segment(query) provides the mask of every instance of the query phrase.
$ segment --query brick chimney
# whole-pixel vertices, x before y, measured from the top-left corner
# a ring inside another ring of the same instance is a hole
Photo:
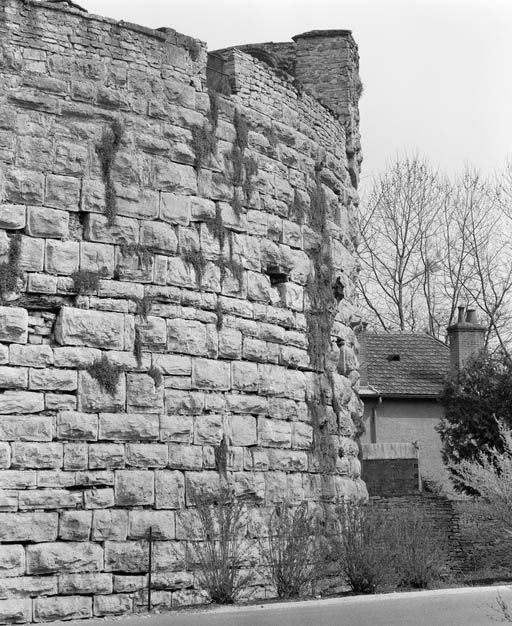
[[[477,354],[484,348],[484,336],[485,330],[478,322],[475,310],[460,306],[458,309],[458,318],[456,323],[447,328],[449,339],[451,368],[462,369],[469,358]]]

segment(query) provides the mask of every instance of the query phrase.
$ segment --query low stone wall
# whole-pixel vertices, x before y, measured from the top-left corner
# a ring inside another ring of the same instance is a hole
[[[459,573],[464,569],[465,555],[464,543],[461,533],[458,512],[453,501],[441,496],[420,493],[416,495],[405,495],[394,497],[380,497],[374,496],[370,497],[371,505],[379,510],[392,514],[397,511],[413,511],[419,514],[424,520],[431,523],[446,551],[447,559],[447,564],[454,573]]]

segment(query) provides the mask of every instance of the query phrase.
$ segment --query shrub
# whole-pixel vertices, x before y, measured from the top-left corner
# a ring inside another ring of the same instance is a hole
[[[480,462],[482,454],[490,460],[504,451],[504,441],[500,433],[498,420],[502,421],[505,426],[512,427],[512,362],[510,358],[500,353],[492,355],[483,352],[467,362],[463,369],[453,374],[445,384],[440,400],[446,411],[437,428],[443,444],[443,458],[450,470],[456,488],[472,495],[475,493],[468,484],[458,478],[457,469],[459,463],[466,460]]]
[[[116,364],[110,362],[104,353],[101,358],[97,360],[86,369],[90,376],[98,382],[101,388],[113,396],[115,394],[121,373],[124,371],[124,368]]]
[[[251,575],[240,570],[243,565],[247,555],[248,549],[244,539],[246,524],[245,506],[237,500],[233,496],[228,490],[224,488],[216,499],[196,496],[194,500],[199,521],[200,541],[190,543],[191,556],[198,566],[198,580],[200,585],[209,595],[212,602],[219,604],[233,604],[248,584]]]
[[[299,597],[307,585],[314,584],[321,574],[323,562],[319,556],[319,543],[316,516],[308,510],[307,502],[303,502],[297,507],[293,507],[288,503],[284,502],[276,504],[268,525],[268,537],[260,539],[260,549],[279,597],[284,598]]]
[[[378,589],[387,584],[392,584],[396,577],[394,562],[388,546],[393,535],[391,531],[390,524],[384,513],[367,505],[361,504],[356,501],[350,500],[336,508],[336,518],[334,522],[334,532],[329,535],[329,546],[330,558],[338,569],[340,573],[347,581],[351,589],[356,593],[371,594],[376,593]]]
[[[417,510],[410,508],[405,510],[395,512],[392,518],[392,523],[394,528],[395,546],[395,564],[400,586],[419,588],[427,588],[434,582],[440,579],[447,568],[446,564],[445,543],[439,531],[435,528],[434,523]]]

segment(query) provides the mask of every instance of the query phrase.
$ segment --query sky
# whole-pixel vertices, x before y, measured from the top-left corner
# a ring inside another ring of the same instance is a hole
[[[499,170],[512,152],[512,0],[142,0],[75,0],[90,12],[155,28],[165,26],[206,41],[210,50],[241,44],[269,41],[289,41],[293,35],[316,29],[351,29],[359,47],[361,76],[365,90],[360,103],[362,141],[364,157],[362,177],[367,184],[395,158],[403,154],[424,156],[435,166],[452,175],[469,165],[489,175]]]

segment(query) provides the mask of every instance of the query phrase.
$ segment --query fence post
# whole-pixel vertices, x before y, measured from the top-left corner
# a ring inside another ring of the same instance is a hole
[[[153,544],[152,537],[152,528],[150,525],[149,532],[149,553],[148,582],[148,602],[147,609],[149,613],[151,610],[151,596],[152,574],[152,542]]]

